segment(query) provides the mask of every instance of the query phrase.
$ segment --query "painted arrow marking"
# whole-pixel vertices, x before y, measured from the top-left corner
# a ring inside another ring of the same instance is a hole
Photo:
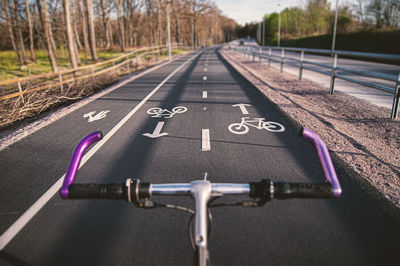
[[[94,116],[93,116],[96,112],[97,111],[90,112],[83,115],[83,118],[88,118],[88,123],[93,122],[97,120],[101,120],[101,119],[105,118],[110,111],[111,110],[105,110],[107,111],[102,111],[98,113]]]
[[[167,133],[160,133],[163,127],[164,123],[165,122],[158,122],[158,123],[155,129],[152,134],[148,133],[142,134],[143,135],[150,138],[156,138],[161,137],[169,134]]]
[[[247,105],[248,107],[252,105],[248,104],[239,103],[239,104],[232,105],[232,107],[239,107],[243,115],[244,114],[249,114],[246,108]]]

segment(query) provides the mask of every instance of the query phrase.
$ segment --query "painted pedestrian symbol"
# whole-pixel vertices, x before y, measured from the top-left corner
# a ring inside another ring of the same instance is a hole
[[[249,131],[249,127],[253,127],[260,130],[264,129],[271,132],[283,132],[285,131],[285,127],[277,122],[265,121],[264,122],[265,118],[255,118],[251,119],[248,117],[242,117],[240,123],[233,123],[228,126],[228,128],[231,133],[238,134],[238,135],[245,134]]]
[[[155,117],[172,118],[175,114],[182,113],[183,113],[187,111],[187,108],[183,106],[176,106],[178,107],[174,107],[170,112],[168,109],[163,109],[158,107],[152,108],[150,108],[147,112],[147,114],[151,115],[151,117]]]
[[[107,115],[111,110],[104,110],[106,111],[101,111],[95,115],[96,111],[94,111],[87,113],[83,115],[83,118],[88,118],[88,121],[89,123],[97,120],[100,120],[106,117]]]

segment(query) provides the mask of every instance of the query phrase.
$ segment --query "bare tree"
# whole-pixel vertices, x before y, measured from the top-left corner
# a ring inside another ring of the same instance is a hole
[[[101,15],[104,33],[105,43],[105,48],[110,48],[111,44],[111,39],[109,27],[110,21],[109,12],[110,14],[111,8],[110,1],[104,0],[100,0],[100,5]]]
[[[89,52],[89,43],[87,27],[87,23],[86,14],[83,1],[80,1],[78,0],[79,4],[80,13],[81,17],[82,28],[84,44],[84,49],[85,55],[86,57]]]
[[[36,61],[36,58],[34,50],[33,32],[32,27],[31,17],[30,13],[30,9],[29,0],[26,0],[25,3],[27,19],[28,23],[29,33],[30,47],[31,59],[32,61]]]
[[[28,60],[26,52],[24,45],[22,33],[21,29],[21,25],[19,13],[19,2],[16,0],[12,1],[11,0],[12,6],[12,11],[13,17],[12,22],[15,23],[14,26],[16,30],[17,42],[17,46],[19,46],[19,50],[20,50],[22,54],[22,58],[23,62],[27,62]]]
[[[72,68],[76,68],[78,67],[76,50],[75,49],[75,45],[74,36],[72,31],[71,20],[70,9],[69,4],[69,0],[63,0],[63,4],[65,21],[66,34],[67,34],[69,56],[71,65]]]
[[[41,0],[37,0],[37,3],[39,11],[40,18],[43,29],[45,35],[49,60],[52,68],[53,73],[58,71],[54,48],[53,49],[54,40],[52,44],[50,33],[51,31],[49,25],[49,19],[47,9],[47,5],[46,0],[44,0],[43,5],[43,9],[42,7]]]
[[[85,0],[86,5],[86,9],[87,21],[89,32],[89,42],[92,60],[96,61],[98,60],[96,48],[96,44],[95,33],[93,17],[93,4],[92,0]]]
[[[18,62],[20,66],[23,66],[24,63],[23,62],[19,49],[15,42],[14,33],[10,16],[9,11],[9,6],[7,0],[3,0],[3,10],[6,16],[6,18],[8,29],[9,36],[12,44],[13,49],[17,56]]]
[[[116,7],[117,15],[118,27],[120,43],[121,51],[124,52],[125,52],[125,33],[124,24],[121,17],[121,0],[114,0],[115,5]]]

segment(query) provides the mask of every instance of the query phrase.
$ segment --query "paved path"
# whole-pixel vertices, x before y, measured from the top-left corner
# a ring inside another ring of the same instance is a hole
[[[336,79],[335,86],[335,91],[340,91],[361,99],[368,101],[373,104],[390,109],[392,109],[393,99],[393,94],[340,79]],[[375,72],[392,75],[397,78],[400,73],[400,66],[380,63],[371,62],[341,58],[339,56],[337,66],[363,71]],[[311,80],[325,87],[328,92],[330,87],[331,73],[329,69],[309,64],[305,64],[305,66],[314,68],[324,72],[325,74],[305,69],[303,71],[303,78]],[[363,81],[372,82],[386,86],[394,90],[397,82],[373,78],[368,78],[339,71],[338,73],[355,79],[359,79]],[[322,64],[331,65],[333,64],[333,59],[328,56],[305,54],[304,60]],[[284,68],[284,72],[299,76],[299,63],[289,60],[285,60]],[[276,68],[280,69],[280,61],[281,52],[277,50],[272,50],[273,60],[271,65]],[[285,51],[285,57],[300,59],[300,53],[296,52],[291,52]],[[247,44],[258,49],[254,42],[247,42]],[[267,64],[267,59],[262,59],[262,64]],[[263,53],[268,54],[268,49]],[[256,61],[260,60],[257,56]]]
[[[323,174],[312,146],[297,137],[297,129],[290,120],[225,62],[215,48],[186,56],[137,79],[99,98],[0,152],[0,172],[2,184],[0,188],[0,244],[5,244],[7,234],[10,240],[0,253],[0,265],[190,265],[192,261],[187,231],[188,214],[176,211],[162,209],[148,210],[137,209],[125,202],[95,200],[91,201],[65,201],[48,191],[64,173],[75,144],[84,136],[101,128],[107,140],[100,148],[93,147],[77,178],[81,182],[124,182],[127,177],[138,177],[147,182],[187,182],[203,178],[205,171],[212,182],[246,182],[269,178],[275,181],[319,182],[323,180]],[[368,185],[346,174],[340,166],[336,165],[344,191],[342,198],[331,200],[300,200],[274,201],[261,208],[226,207],[212,210],[213,219],[210,243],[211,261],[214,265],[398,265],[398,253],[400,214],[386,200],[382,200]],[[284,132],[273,132],[257,128],[257,121],[248,126],[250,130],[245,135],[228,129],[231,124],[240,122],[244,117],[260,118],[281,124],[286,128]],[[32,211],[33,217],[24,227],[20,217],[46,192],[49,197],[43,200],[43,208]],[[170,197],[170,202],[191,206],[191,200]]]

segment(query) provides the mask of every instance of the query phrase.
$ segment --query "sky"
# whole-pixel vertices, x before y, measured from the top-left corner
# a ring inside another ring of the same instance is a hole
[[[282,10],[287,7],[304,6],[307,0],[214,0],[218,7],[222,12],[225,15],[233,19],[238,23],[243,25],[247,22],[260,21],[263,15],[268,13],[279,12],[280,8]],[[327,0],[331,3],[332,7],[335,7],[336,1],[334,0]],[[279,2],[280,6],[277,6]],[[340,2],[344,0],[339,0]]]

